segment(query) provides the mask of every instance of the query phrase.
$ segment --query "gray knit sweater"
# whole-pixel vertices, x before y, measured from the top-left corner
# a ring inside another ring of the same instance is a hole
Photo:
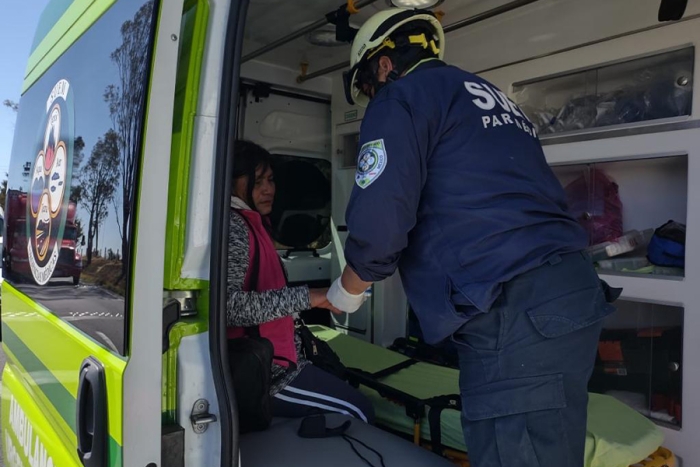
[[[230,217],[228,248],[227,309],[227,325],[232,326],[254,326],[302,311],[310,308],[309,288],[305,286],[290,287],[262,292],[246,292],[242,290],[245,278],[249,265],[249,237],[247,225],[240,215],[232,213]],[[295,332],[295,341],[297,350],[298,362],[296,371],[284,375],[288,368],[272,363],[273,384],[270,394],[274,395],[292,381],[309,362],[304,358],[299,335]]]

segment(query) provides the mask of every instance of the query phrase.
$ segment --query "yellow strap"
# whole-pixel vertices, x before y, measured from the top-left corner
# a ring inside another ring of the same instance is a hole
[[[367,60],[369,60],[381,50],[386,47],[393,49],[396,47],[394,42],[389,38],[385,38],[381,45],[380,45],[369,53],[367,56]]]
[[[409,36],[409,41],[411,44],[415,44],[422,45],[425,50],[428,46],[428,43],[424,33],[419,35]]]
[[[431,40],[430,43],[431,48],[434,54],[437,55],[438,55],[440,51],[436,44],[434,40]]]
[[[436,44],[434,40],[428,41],[424,33],[419,35],[409,36],[409,43],[414,44],[421,45],[425,50],[430,46],[433,53],[437,55],[439,53],[439,49]]]
[[[428,42],[424,33],[419,35],[409,36],[409,43],[419,45],[426,49],[430,47],[433,53],[436,55],[439,53],[439,49],[436,44],[434,40]],[[394,42],[387,36],[381,44],[370,52],[368,54],[366,59],[369,60],[384,48],[389,48],[394,49],[396,46]]]

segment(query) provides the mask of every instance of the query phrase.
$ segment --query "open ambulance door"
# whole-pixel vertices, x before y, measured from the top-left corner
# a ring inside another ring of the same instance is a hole
[[[161,466],[161,378],[163,265],[173,100],[182,0],[163,2],[155,0],[130,1],[70,2],[49,5],[40,19],[23,86],[10,165],[6,210],[7,232],[3,246],[2,335],[7,361],[2,380],[2,449],[7,465],[76,466]]]
[[[229,227],[230,197],[233,182],[231,177],[233,160],[236,156],[233,150],[239,123],[238,105],[242,43],[248,0],[228,2],[216,0],[210,3],[213,12],[204,66],[204,106],[216,111],[217,118],[205,125],[215,127],[216,139],[205,137],[206,143],[215,149],[215,159],[210,167],[213,186],[211,202],[205,199],[199,199],[211,207],[211,218],[206,220],[211,224],[210,272],[209,346],[212,373],[217,399],[220,434],[220,461],[216,464],[226,467],[239,465],[239,443],[237,411],[228,357],[226,311],[227,255]],[[226,21],[220,21],[222,17],[227,17]],[[206,98],[216,96],[215,100]],[[217,10],[221,16],[217,17]]]

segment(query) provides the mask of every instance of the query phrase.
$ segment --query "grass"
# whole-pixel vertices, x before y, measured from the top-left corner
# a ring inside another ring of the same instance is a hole
[[[120,278],[122,271],[122,262],[118,260],[110,260],[98,257],[93,257],[90,265],[83,268],[81,275],[81,281],[85,283],[99,286],[107,289],[122,296],[126,295],[125,294],[126,281],[125,277]]]

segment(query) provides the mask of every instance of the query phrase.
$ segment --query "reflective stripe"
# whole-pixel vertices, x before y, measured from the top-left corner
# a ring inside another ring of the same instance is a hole
[[[324,394],[315,393],[308,391],[296,388],[290,386],[286,386],[282,391],[287,391],[298,394],[316,398],[322,400],[334,403],[345,407],[355,411],[364,422],[367,422],[367,418],[361,410],[352,404],[344,400],[334,398]]]
[[[289,402],[295,404],[303,405],[320,408],[347,415],[352,416],[349,412],[333,407],[326,405],[305,400],[301,399],[295,399],[278,393],[274,397],[284,401]]]

